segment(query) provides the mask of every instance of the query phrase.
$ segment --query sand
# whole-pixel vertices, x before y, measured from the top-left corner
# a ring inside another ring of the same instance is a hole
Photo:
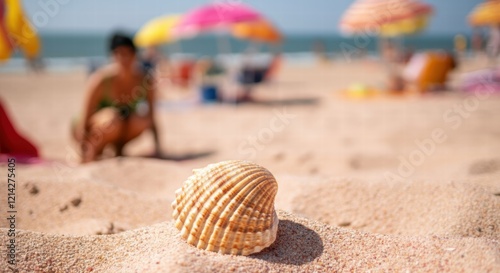
[[[151,135],[146,133],[125,148],[130,157],[107,159],[85,165],[77,164],[78,152],[70,137],[68,127],[73,116],[78,114],[84,89],[85,74],[78,72],[37,75],[0,74],[0,94],[18,128],[36,142],[48,164],[17,166],[17,246],[19,272],[350,272],[354,271],[437,272],[500,272],[500,128],[498,124],[500,97],[477,99],[456,93],[443,93],[421,97],[381,98],[365,101],[352,101],[341,98],[337,91],[359,80],[375,85],[383,84],[384,72],[375,62],[335,62],[331,66],[287,65],[273,82],[255,91],[260,104],[196,106],[192,104],[193,92],[179,90],[162,83],[157,116],[165,160],[151,158]],[[182,241],[172,224],[170,205],[175,193],[194,168],[227,159],[251,160],[269,169],[277,177],[279,189],[275,204],[280,216],[278,239],[268,250],[248,257],[222,255],[199,250]],[[451,87],[460,82],[461,72],[472,69],[472,65],[466,65],[452,76]],[[2,216],[0,222],[2,243],[7,239],[7,218]],[[6,258],[0,260],[0,272],[8,272]],[[0,175],[6,177],[6,166],[1,164]],[[6,193],[0,195],[0,203],[6,204]],[[1,180],[0,188],[6,189],[6,181]],[[2,245],[2,258],[7,249]],[[457,109],[465,109],[461,115]]]
[[[50,235],[28,231],[19,232],[18,239],[22,244],[18,250],[22,261],[19,265],[21,272],[220,272],[288,272],[379,271],[389,270],[398,272],[413,271],[427,272],[432,271],[446,272],[468,271],[497,272],[500,268],[495,254],[499,246],[498,241],[490,241],[476,238],[400,237],[358,232],[351,229],[334,227],[279,211],[280,220],[278,238],[271,247],[260,253],[246,257],[225,255],[198,250],[184,242],[171,222],[165,222],[144,228],[113,235],[76,237],[59,235]]]
[[[500,210],[500,198],[480,187],[456,182],[426,181],[412,181],[402,185],[401,183],[376,182],[340,180],[341,181],[327,181],[314,184],[304,188],[302,192],[294,201],[294,212],[325,223],[375,233],[415,236],[432,236],[483,237],[500,240],[500,218],[498,214]]]

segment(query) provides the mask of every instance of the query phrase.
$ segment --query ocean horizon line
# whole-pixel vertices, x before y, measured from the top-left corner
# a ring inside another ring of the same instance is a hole
[[[118,31],[122,31],[131,34],[135,34],[138,30],[134,30],[125,28],[121,28],[117,27],[117,28],[108,31],[96,30],[76,30],[78,31],[70,30],[42,30],[37,33],[41,36],[95,36],[104,37],[109,35],[114,32]],[[320,37],[324,36],[333,37],[347,38],[359,36],[364,36],[364,34],[360,35],[348,35],[338,31],[325,32],[317,31],[319,32],[297,31],[283,31],[282,33],[284,37],[290,36],[291,37]],[[469,31],[460,33],[440,32],[427,32],[426,31],[413,35],[407,35],[403,37],[413,38],[418,37],[427,38],[442,37],[444,36],[449,37],[453,37],[456,35],[463,35],[469,37],[473,34]],[[214,35],[211,33],[206,33],[199,36],[209,36]],[[377,37],[377,35],[368,34],[368,36],[373,37]]]

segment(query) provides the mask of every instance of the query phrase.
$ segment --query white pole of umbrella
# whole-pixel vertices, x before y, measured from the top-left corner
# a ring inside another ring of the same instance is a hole
[[[217,33],[217,39],[219,55],[222,55],[226,73],[223,79],[223,86],[229,89],[228,93],[230,94],[230,98],[234,97],[234,103],[237,104],[237,91],[234,87],[234,83],[232,79],[235,75],[233,72],[235,60],[232,55],[232,48],[230,38],[228,32],[221,31]]]

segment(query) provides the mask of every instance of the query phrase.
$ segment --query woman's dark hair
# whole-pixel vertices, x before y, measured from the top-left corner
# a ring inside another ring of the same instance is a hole
[[[117,32],[112,35],[110,40],[109,47],[110,52],[112,52],[117,48],[122,46],[127,47],[131,49],[136,53],[137,49],[132,39],[128,36],[120,32]]]

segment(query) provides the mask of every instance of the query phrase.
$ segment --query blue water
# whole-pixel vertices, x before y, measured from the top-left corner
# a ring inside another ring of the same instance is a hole
[[[48,58],[59,57],[67,58],[72,57],[107,56],[107,36],[103,34],[43,34],[41,37],[43,45],[43,56]],[[357,38],[342,37],[338,35],[333,34],[331,35],[291,35],[287,36],[283,44],[278,47],[285,53],[311,52],[314,42],[321,41],[324,45],[326,50],[331,53],[341,53],[346,50],[355,50],[362,49],[363,51],[372,52],[376,50],[377,46],[377,39],[373,37]],[[221,37],[219,36],[210,35],[182,41],[164,48],[164,52],[179,52],[191,54],[197,56],[208,55],[212,56],[223,51],[229,51],[233,53],[242,52],[249,47],[249,42],[234,39],[226,36]],[[453,46],[453,36],[416,36],[404,38],[402,42],[407,46],[411,46],[417,50],[434,49],[438,49],[452,50]],[[263,46],[263,50],[269,50],[269,46]],[[228,47],[224,44],[229,40],[230,46]]]
[[[71,68],[88,66],[90,58],[102,63],[108,55],[106,34],[56,33],[45,33],[41,35],[42,45],[42,57],[46,66],[53,70],[65,71]],[[313,55],[309,53],[314,49],[314,44],[320,41],[326,51],[331,56],[339,58],[354,57],[360,53],[375,53],[378,46],[378,39],[374,37],[345,37],[334,34],[313,35],[309,34],[305,35],[293,34],[295,35],[287,35],[283,43],[278,46],[258,45],[260,52],[280,51],[284,53],[287,58],[300,61],[309,61]],[[218,54],[239,53],[243,52],[250,47],[257,47],[253,44],[222,35],[206,35],[168,45],[163,46],[162,51],[165,55],[174,54],[188,54],[194,57],[209,56],[214,56]],[[444,35],[437,36],[419,35],[412,37],[408,37],[396,41],[416,50],[439,49],[453,50],[453,37]],[[25,64],[21,54],[17,53],[12,60],[0,66],[0,72],[11,71],[20,71],[25,69]]]

